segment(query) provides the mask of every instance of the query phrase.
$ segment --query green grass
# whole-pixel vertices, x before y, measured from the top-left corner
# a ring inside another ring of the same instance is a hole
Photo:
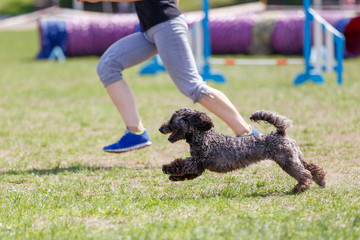
[[[360,59],[347,59],[345,63],[344,86],[336,86],[334,74],[326,74],[326,85],[318,86],[310,83],[296,87],[291,84],[292,78],[302,70],[302,66],[213,66],[225,72],[229,82],[224,85],[209,84],[227,94],[245,118],[258,109],[270,109],[285,115],[295,121],[295,127],[288,132],[297,141],[309,162],[315,162],[324,168],[327,173],[327,188],[322,189],[315,185],[307,192],[297,195],[289,194],[296,182],[269,160],[228,174],[217,174],[209,172],[195,180],[179,183],[170,182],[161,171],[161,165],[174,159],[188,155],[188,146],[183,142],[171,144],[156,130],[178,108],[189,107],[204,111],[199,105],[193,105],[191,101],[180,94],[166,74],[150,77],[138,76],[138,67],[125,71],[125,76],[135,92],[141,117],[153,141],[152,147],[119,155],[103,153],[101,147],[118,139],[125,127],[97,78],[95,69],[98,57],[71,58],[64,63],[44,61],[37,61],[34,57],[39,49],[38,33],[34,31],[22,32],[0,32],[0,239],[347,239],[360,239],[360,170],[359,137],[360,113],[359,109],[360,73],[358,69]],[[215,130],[225,133],[232,133],[223,122],[209,113],[215,123]],[[255,124],[264,133],[272,130],[271,126]]]
[[[17,14],[26,13],[30,12],[34,10],[34,0],[4,0],[0,1],[0,14]]]

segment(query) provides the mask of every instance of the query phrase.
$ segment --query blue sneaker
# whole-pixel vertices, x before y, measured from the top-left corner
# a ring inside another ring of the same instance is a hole
[[[249,133],[237,136],[237,137],[241,137],[256,136],[260,136],[261,134],[259,131],[252,126],[248,126],[250,127],[250,131]]]
[[[119,153],[137,149],[145,147],[151,145],[151,142],[146,130],[140,134],[132,133],[127,128],[124,134],[119,141],[113,144],[104,147],[103,150],[107,152],[114,153]]]
[[[251,130],[250,131],[247,135],[248,136],[260,136],[261,134],[259,131],[252,126],[250,126]]]

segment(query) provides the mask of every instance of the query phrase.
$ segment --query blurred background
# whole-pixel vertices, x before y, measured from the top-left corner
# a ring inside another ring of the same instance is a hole
[[[25,13],[54,6],[65,8],[75,8],[76,4],[74,0],[2,0],[0,3],[0,14],[5,15],[14,15],[18,14]],[[355,4],[359,4],[360,0],[323,0],[322,3],[324,6],[332,8],[340,8],[347,6],[354,7]],[[263,2],[271,8],[280,6],[284,6],[301,7],[303,1],[299,0],[264,0]],[[258,2],[254,0],[214,0],[210,2],[211,8],[216,8],[240,4],[247,3]],[[181,0],[180,6],[183,11],[191,11],[200,10],[202,5],[202,1],[185,0]],[[132,3],[112,3],[112,8],[113,12],[129,12],[133,11]],[[84,6],[85,10],[92,11],[105,11],[102,3],[94,3],[96,4],[85,3]]]

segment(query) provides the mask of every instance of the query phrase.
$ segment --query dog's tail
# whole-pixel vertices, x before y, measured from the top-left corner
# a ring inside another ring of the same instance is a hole
[[[265,121],[274,126],[279,134],[284,135],[286,135],[286,129],[292,126],[292,121],[289,119],[277,113],[269,111],[263,110],[259,110],[254,113],[250,116],[250,120],[255,121],[253,122]]]

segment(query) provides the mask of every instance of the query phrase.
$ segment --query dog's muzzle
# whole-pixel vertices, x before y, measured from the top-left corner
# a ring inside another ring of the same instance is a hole
[[[159,128],[159,131],[163,134],[170,134],[169,138],[168,136],[168,141],[170,141],[172,143],[177,141],[179,139],[175,136],[177,136],[177,131],[168,127],[168,126],[164,124],[164,125]]]
[[[165,134],[171,133],[172,132],[169,127],[165,126],[167,125],[162,125],[159,129],[160,133]]]

